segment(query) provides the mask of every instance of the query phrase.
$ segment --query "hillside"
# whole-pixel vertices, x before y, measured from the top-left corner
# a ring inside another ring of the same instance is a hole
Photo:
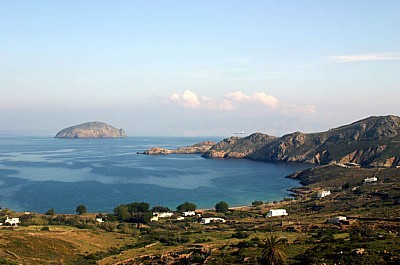
[[[127,137],[126,132],[122,129],[117,129],[112,126],[102,122],[94,121],[96,122],[89,122],[78,125],[72,126],[64,129],[60,131],[56,134],[55,138],[123,138]]]
[[[244,138],[231,137],[223,140],[208,151],[203,156],[207,158],[246,158],[254,160],[267,161],[275,161],[294,162],[318,164],[341,163],[339,164],[354,163],[359,164],[362,166],[371,166],[394,167],[400,165],[400,118],[396,116],[390,115],[388,116],[374,116],[343,126],[323,132],[304,134],[306,133],[296,132],[285,135],[279,138],[260,133],[256,133]]]

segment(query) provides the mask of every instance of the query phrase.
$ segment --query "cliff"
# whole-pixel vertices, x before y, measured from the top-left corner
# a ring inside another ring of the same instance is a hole
[[[205,141],[207,142],[203,142],[195,144],[194,145],[185,147],[179,148],[175,150],[171,150],[163,148],[157,147],[151,148],[143,152],[142,154],[151,155],[156,155],[177,154],[203,154],[216,144],[215,142],[209,141]]]
[[[60,131],[56,134],[55,138],[126,138],[127,136],[126,132],[122,129],[117,129],[112,126],[102,122],[94,121],[96,122],[89,122],[74,126],[69,127],[64,129]]]
[[[341,163],[339,164],[354,163],[363,166],[371,166],[394,167],[400,165],[400,118],[396,116],[390,115],[388,116],[370,117],[353,123],[323,132],[306,134],[299,132],[292,133],[278,138],[259,133],[253,134],[247,137],[242,138],[232,137],[225,139],[217,144],[202,156],[209,158],[246,158],[254,160],[267,161],[275,161],[294,162],[318,164]]]

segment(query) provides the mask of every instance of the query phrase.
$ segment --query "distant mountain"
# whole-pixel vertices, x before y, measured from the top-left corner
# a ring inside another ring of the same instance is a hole
[[[56,134],[55,138],[123,138],[127,137],[126,132],[122,129],[117,129],[112,126],[102,122],[94,121],[96,122],[89,122],[78,125],[72,126],[64,129],[60,131]]]
[[[323,132],[306,134],[299,132],[288,134],[279,138],[260,133],[256,133],[243,138],[233,137],[225,139],[217,144],[202,156],[208,158],[246,158],[254,160],[269,161],[278,161],[295,162],[317,164],[324,164],[335,163],[346,164],[350,163],[365,166],[371,166],[394,167],[400,165],[400,117],[391,115],[387,116],[371,117],[353,123]]]

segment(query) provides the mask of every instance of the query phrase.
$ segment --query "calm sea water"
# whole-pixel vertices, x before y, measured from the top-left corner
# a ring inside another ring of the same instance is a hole
[[[231,160],[202,159],[200,155],[145,156],[137,153],[156,146],[171,148],[186,146],[205,140],[219,141],[219,138],[130,137],[125,139],[56,139],[48,137],[0,137],[0,205],[18,211],[31,211],[43,213],[52,208],[58,213],[74,213],[77,204],[85,204],[89,212],[112,212],[113,208],[121,204],[137,201],[145,201],[153,206],[162,205],[175,209],[177,205],[187,201],[195,203],[200,208],[212,208],[218,201],[226,201],[231,206],[248,205],[255,200],[271,201],[281,199],[289,194],[287,189],[299,186],[297,181],[284,178],[287,174],[309,167],[305,165],[280,163],[268,163],[237,159]]]

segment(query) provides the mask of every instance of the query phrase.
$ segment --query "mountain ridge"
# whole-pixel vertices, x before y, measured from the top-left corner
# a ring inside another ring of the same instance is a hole
[[[345,125],[322,132],[310,133],[294,132],[280,137],[276,137],[261,133],[255,133],[243,138],[231,137],[225,139],[218,143],[202,156],[206,158],[244,158],[261,161],[277,161],[306,163],[322,165],[332,163],[338,163],[342,164],[351,163],[363,166],[395,167],[400,164],[400,117],[392,115],[385,116],[373,116]]]

